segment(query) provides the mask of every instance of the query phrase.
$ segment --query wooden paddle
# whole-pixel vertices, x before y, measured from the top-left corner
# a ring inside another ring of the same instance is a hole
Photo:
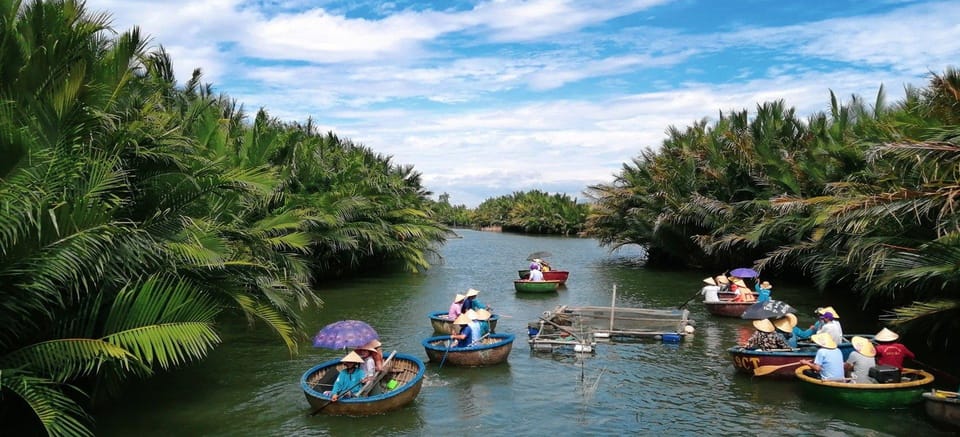
[[[331,400],[326,403],[318,408],[314,410],[310,413],[310,416],[314,416],[335,401]],[[350,392],[362,383],[361,381],[348,388],[344,390],[339,393],[337,393],[338,397]]]
[[[370,390],[391,370],[393,365],[392,360],[396,353],[395,349],[388,357],[384,362],[382,366],[380,371],[376,372],[371,380],[367,382],[365,386],[361,390],[357,396],[360,397],[367,395]]]
[[[683,308],[699,295],[702,294],[701,290],[697,290],[697,292],[681,305],[677,307],[678,310]]]
[[[760,366],[754,369],[754,376],[763,376],[774,372],[780,369],[793,366],[801,365],[802,363],[799,361],[795,362],[781,365],[768,365]]]

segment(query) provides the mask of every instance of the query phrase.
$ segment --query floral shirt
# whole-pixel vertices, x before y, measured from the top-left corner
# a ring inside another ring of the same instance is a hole
[[[763,332],[758,330],[750,337],[744,347],[748,349],[759,349],[763,350],[778,349],[790,349],[789,345],[782,336],[775,332],[769,333]]]

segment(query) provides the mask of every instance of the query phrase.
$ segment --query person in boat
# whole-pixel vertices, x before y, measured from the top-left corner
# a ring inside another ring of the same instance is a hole
[[[452,321],[456,319],[461,313],[462,304],[466,296],[458,293],[455,297],[448,310],[447,318]]]
[[[551,268],[550,264],[543,260],[538,258],[537,258],[532,261],[538,265],[541,272],[546,272],[551,270]]]
[[[363,358],[364,362],[362,367],[365,374],[365,378],[364,382],[366,382],[382,369],[383,366],[382,345],[379,340],[374,339],[366,344],[355,349],[354,351]]]
[[[480,310],[476,311],[477,320],[479,328],[479,337],[483,338],[483,336],[491,333],[491,329],[489,320],[492,316],[492,313],[485,309]]]
[[[717,275],[714,279],[716,283],[720,288],[719,293],[731,293],[730,287],[730,283],[726,276],[721,274],[722,275]]]
[[[853,348],[844,365],[845,370],[849,372],[853,383],[866,384],[876,383],[877,381],[869,376],[869,369],[876,366],[876,350],[872,343],[866,338],[859,336],[854,336],[851,340]]]
[[[479,291],[470,287],[465,294],[465,298],[461,305],[461,313],[465,313],[469,310],[473,309],[474,310],[486,308],[488,309],[490,308],[479,301],[478,297]]]
[[[706,285],[701,288],[701,293],[704,297],[704,302],[719,302],[720,300],[718,294],[721,288],[716,282],[715,278],[709,277],[702,280]]]
[[[750,349],[768,350],[775,349],[789,349],[789,346],[782,336],[776,333],[774,324],[768,319],[759,319],[752,322],[755,331],[745,344],[743,348]]]
[[[819,333],[812,336],[811,340],[819,346],[813,362],[807,359],[800,360],[801,363],[809,366],[820,374],[820,379],[826,381],[844,381],[845,379],[843,354],[838,348],[832,337],[827,333]]]
[[[757,298],[757,302],[765,302],[771,299],[770,295],[772,287],[769,281],[763,281],[755,284],[755,290],[758,294]]]
[[[778,332],[778,334],[782,336],[784,340],[790,348],[797,348],[797,342],[796,335],[793,334],[793,330],[796,328],[797,318],[793,313],[788,313],[782,317],[778,318],[773,321],[773,324]]]
[[[825,311],[825,308],[819,307],[814,312],[814,314],[818,319],[806,329],[802,329],[797,326],[794,328],[793,333],[794,337],[799,341],[809,340],[811,336],[818,332],[823,323],[820,318]]]
[[[531,264],[530,274],[527,280],[534,281],[544,281],[543,273],[538,269],[540,269],[539,265],[535,264]]]
[[[915,359],[915,354],[904,345],[898,342],[899,335],[886,328],[884,328],[873,337],[877,343],[876,348],[876,359],[877,365],[887,365],[896,367],[901,370],[903,369],[903,362],[905,358]]]
[[[735,277],[730,277],[730,289],[735,295],[732,300],[734,302],[753,302],[756,300],[751,290],[746,285],[742,279]]]
[[[356,396],[362,390],[364,373],[360,368],[364,361],[356,352],[352,351],[339,361],[347,366],[340,371],[331,390],[323,393],[331,396],[331,401],[335,402],[340,399]]]
[[[817,333],[825,333],[831,336],[835,344],[839,344],[843,342],[843,335],[842,328],[839,321],[839,317],[835,312],[832,307],[827,307],[820,317],[822,324]]]
[[[453,339],[458,341],[451,347],[457,348],[469,346],[472,340],[473,334],[471,331],[470,323],[471,321],[467,314],[468,313],[462,313],[453,323],[460,326],[459,332],[450,336]]]
[[[470,334],[469,343],[472,344],[476,343],[482,334],[481,333],[481,327],[479,321],[479,317],[477,311],[472,310],[468,310],[465,314],[469,320],[468,325],[470,329]]]

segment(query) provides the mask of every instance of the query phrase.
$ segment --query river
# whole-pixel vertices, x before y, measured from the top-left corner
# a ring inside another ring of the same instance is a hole
[[[599,344],[594,355],[579,356],[531,352],[526,340],[526,324],[557,305],[609,305],[616,285],[618,306],[647,307],[675,307],[687,301],[711,272],[667,272],[646,270],[638,264],[639,248],[610,252],[590,239],[527,236],[458,229],[461,238],[451,239],[440,251],[444,261],[422,274],[400,274],[347,281],[323,288],[325,307],[308,310],[304,317],[311,330],[342,319],[362,319],[378,330],[386,354],[394,350],[427,359],[420,340],[433,335],[427,313],[446,309],[455,294],[472,287],[481,291],[479,298],[501,316],[496,331],[517,334],[507,365],[467,369],[428,363],[423,389],[414,403],[393,413],[363,418],[313,416],[298,384],[302,373],[319,362],[343,355],[339,352],[314,348],[306,341],[297,356],[291,357],[278,339],[261,325],[251,330],[246,325],[224,326],[224,343],[204,361],[131,385],[120,398],[96,411],[98,436],[301,436],[324,435],[620,435],[934,435],[941,433],[925,418],[922,407],[893,411],[873,411],[844,407],[802,397],[795,381],[774,381],[735,374],[726,350],[750,327],[748,321],[711,317],[697,299],[687,305],[698,326],[692,339],[679,344],[665,344],[652,340]],[[855,304],[835,301],[806,287],[774,282],[773,296],[798,308],[802,325],[811,323],[814,307],[834,305],[847,333],[875,333],[876,321],[858,320]],[[550,251],[553,266],[571,272],[565,288],[554,294],[525,296],[514,293],[512,281],[533,251]]]

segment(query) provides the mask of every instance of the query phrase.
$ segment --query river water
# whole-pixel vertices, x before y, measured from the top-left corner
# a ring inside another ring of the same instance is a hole
[[[314,348],[305,341],[298,356],[291,357],[281,343],[261,326],[252,330],[243,325],[223,327],[225,343],[203,361],[131,386],[121,398],[97,411],[97,435],[136,436],[202,435],[209,436],[414,435],[698,435],[934,435],[941,433],[925,418],[922,407],[892,411],[870,411],[829,404],[800,396],[796,381],[775,381],[736,374],[726,350],[751,331],[748,321],[711,317],[697,299],[688,305],[698,328],[693,338],[680,344],[665,344],[652,340],[598,344],[596,354],[581,356],[531,352],[526,340],[526,324],[557,305],[609,305],[615,285],[618,307],[677,307],[693,295],[712,272],[667,272],[646,270],[639,265],[640,249],[626,249],[612,253],[588,239],[531,236],[458,230],[462,238],[452,239],[440,250],[444,261],[422,274],[401,274],[348,281],[323,288],[325,307],[306,312],[307,325],[318,329],[340,319],[364,319],[379,332],[386,354],[394,350],[427,359],[420,340],[433,335],[427,314],[446,309],[456,293],[473,287],[481,291],[479,298],[501,316],[496,331],[517,334],[507,365],[466,369],[428,363],[423,389],[414,403],[396,412],[365,418],[313,416],[298,383],[302,373],[319,362],[341,356],[342,352]],[[801,323],[810,324],[813,307],[833,305],[841,316],[846,333],[876,333],[876,322],[856,319],[856,307],[800,286],[775,282],[773,296],[799,309]],[[527,264],[526,255],[536,251],[551,251],[550,263],[571,273],[565,288],[554,294],[525,296],[514,293],[512,281]]]

